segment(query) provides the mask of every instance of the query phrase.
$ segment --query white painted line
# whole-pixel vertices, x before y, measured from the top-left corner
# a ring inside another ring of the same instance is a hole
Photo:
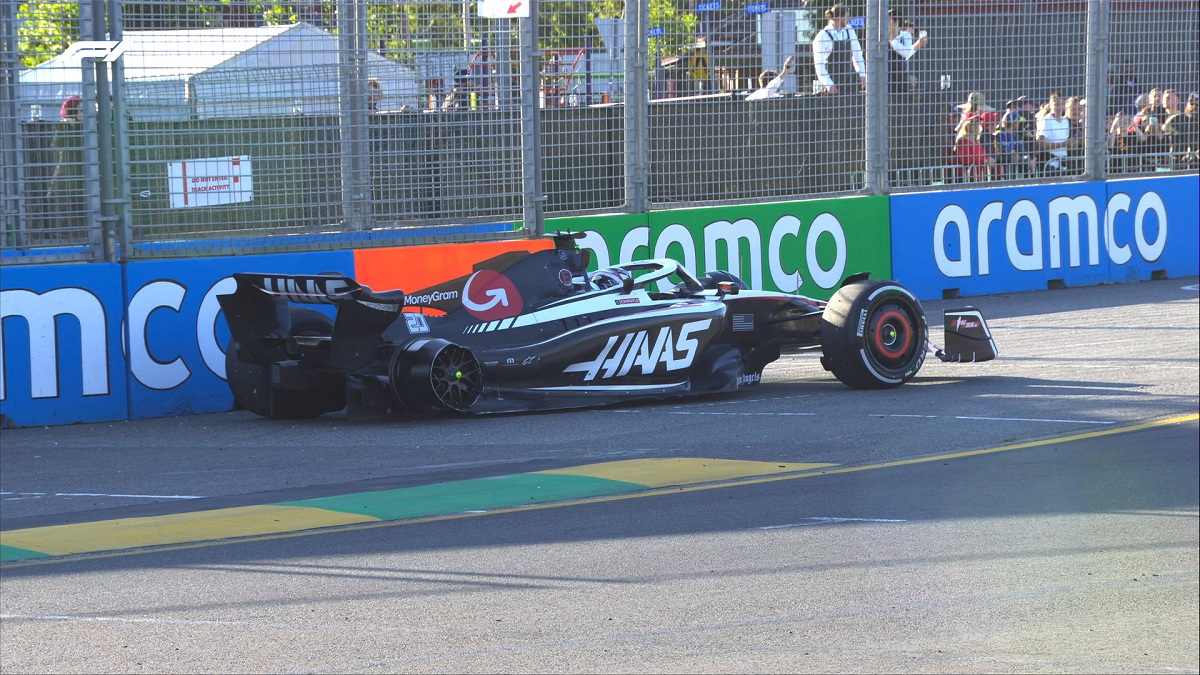
[[[1081,420],[1075,419],[1010,418],[1000,417],[927,415],[911,414],[872,414],[866,416],[881,418],[941,419],[950,419],[980,421],[1004,421],[1108,425],[1117,424],[1113,421]],[[725,416],[816,416],[820,413],[808,412],[738,412],[734,411],[726,412],[691,410],[680,410],[676,411],[667,411],[670,415]],[[639,410],[631,410],[627,412],[643,412]]]
[[[726,416],[816,416],[818,413],[804,412],[714,412],[692,411],[680,410],[682,411],[670,411],[669,414],[682,415],[703,415]]]
[[[184,495],[155,495],[133,494],[87,493],[67,493],[23,492],[0,491],[0,495],[15,495],[15,497],[9,497],[5,500],[36,498],[42,498],[47,496],[60,497],[95,497],[118,498],[159,499],[200,499],[204,496]]]
[[[758,527],[759,530],[767,530],[791,528],[834,523],[851,522],[897,523],[909,521],[900,519],[847,518],[825,517],[808,517],[801,519],[804,521],[812,521]]]
[[[76,497],[100,497],[123,498],[169,499],[196,499],[203,498],[202,496],[184,495],[152,495],[130,494],[84,493],[55,493],[55,496]]]
[[[1110,421],[1081,420],[1061,419],[1018,418],[986,417],[961,416],[954,416],[953,419],[968,420],[997,421],[1036,422],[1059,423],[1087,424],[1106,425],[1116,424],[1116,422]]]
[[[197,620],[127,617],[78,616],[66,615],[21,615],[5,614],[0,616],[0,620],[11,621],[56,621],[108,623],[125,623],[138,624],[142,623],[172,625],[208,625],[229,626],[254,625],[255,622],[236,620]]]
[[[785,401],[803,398],[811,398],[812,394],[801,394],[792,396],[780,396],[765,398],[750,399],[732,398],[720,401],[706,402],[690,402],[672,406],[672,409],[696,409],[717,406],[743,406],[751,404],[775,401]],[[638,414],[647,411],[639,409],[606,408],[603,412],[630,414]],[[732,413],[708,413],[712,414],[734,414]],[[776,414],[774,413],[755,413],[759,414]],[[690,414],[703,414],[693,412]]]
[[[1190,291],[1200,291],[1200,284],[1190,285],[1181,287],[1181,290]]]
[[[1108,425],[1115,424],[1117,422],[1109,421],[1066,419],[1020,418],[988,417],[978,416],[949,416],[905,414],[886,414],[879,413],[867,415],[871,417],[886,418],[945,419],[950,419],[980,421],[1005,421],[1028,422],[1061,423]]]
[[[1000,324],[998,327],[994,321],[987,324],[993,328],[1000,328],[1004,330],[1139,330],[1197,330],[1197,326],[1159,326],[1137,325],[1101,326],[1093,325],[1075,326],[1053,325],[1041,325],[1013,326]]]

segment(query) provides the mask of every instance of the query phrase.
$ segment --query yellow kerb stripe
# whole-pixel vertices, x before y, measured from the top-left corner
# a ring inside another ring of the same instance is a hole
[[[812,470],[837,465],[822,463],[789,463],[736,460],[687,458],[664,458],[660,459],[642,459],[618,461],[543,471],[536,473],[576,475],[627,482],[654,488],[681,485],[686,485],[739,478]]]
[[[61,555],[215,540],[378,521],[375,517],[303,507],[266,505],[241,507],[178,514],[61,525],[0,532],[0,544],[55,555]]]

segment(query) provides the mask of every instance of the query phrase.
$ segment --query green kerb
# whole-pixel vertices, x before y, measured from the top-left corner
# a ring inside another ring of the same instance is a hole
[[[31,550],[5,545],[0,545],[0,562],[5,562],[30,559],[39,558],[52,557],[48,554]]]
[[[310,507],[370,516],[384,520],[396,520],[510,507],[633,492],[646,489],[645,485],[585,476],[542,474],[517,474],[373,492],[285,502],[279,505]]]

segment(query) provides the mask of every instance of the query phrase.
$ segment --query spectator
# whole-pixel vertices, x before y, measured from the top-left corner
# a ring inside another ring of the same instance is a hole
[[[1002,154],[996,139],[995,132],[1001,116],[997,111],[987,111],[979,115],[980,130],[978,141],[992,159],[995,168],[988,171],[993,177],[1003,177]]]
[[[1026,96],[1022,95],[1014,99],[1011,116],[1007,111],[1002,122],[1002,128],[1012,132],[1024,143],[1027,151],[1033,153],[1035,145],[1036,117],[1038,106],[1036,102]]]
[[[1069,121],[1070,137],[1070,147],[1075,148],[1082,147],[1084,143],[1085,132],[1083,110],[1080,97],[1068,97],[1063,105],[1063,116]]]
[[[1026,117],[1030,119],[1035,119],[1037,113],[1041,106],[1033,99],[1026,96],[1019,96],[1018,100],[1021,106],[1021,110]]]
[[[455,71],[454,76],[454,83],[451,91],[443,102],[442,109],[446,110],[458,108],[466,108],[470,106],[470,80],[468,68],[460,68]]]
[[[759,88],[745,99],[749,101],[773,98],[779,98],[783,96],[781,89],[786,79],[793,69],[794,57],[790,56],[785,62],[782,71],[777,76],[773,70],[764,70],[759,76]]]
[[[1151,109],[1148,113],[1164,121],[1170,114],[1165,105],[1164,91],[1159,89],[1158,87],[1154,87],[1148,92],[1146,105]],[[1139,104],[1139,112],[1143,106]]]
[[[1110,93],[1109,102],[1109,115],[1115,115],[1121,112],[1130,115],[1136,114],[1138,108],[1134,106],[1137,95],[1137,83],[1134,66],[1130,61],[1126,60],[1115,70],[1111,72],[1109,84]]]
[[[80,96],[76,95],[70,95],[62,103],[60,109],[60,119],[64,122],[72,122],[77,123],[82,121],[82,101]]]
[[[960,167],[964,177],[970,180],[982,180],[987,174],[991,173],[996,164],[996,160],[988,153],[980,141],[982,127],[978,113],[965,116],[959,127],[952,150],[951,163]]]
[[[1063,104],[1063,117],[1067,119],[1069,131],[1068,150],[1068,156],[1070,160],[1069,172],[1079,174],[1082,170],[1083,148],[1085,147],[1086,129],[1084,99],[1077,97],[1068,97]]]
[[[1136,152],[1141,141],[1139,140],[1140,130],[1134,132],[1133,118],[1125,112],[1118,112],[1113,118],[1108,130],[1108,148],[1110,156],[1110,173],[1126,173],[1133,170]]]
[[[1167,118],[1180,112],[1179,105],[1179,97],[1173,88],[1168,88],[1163,91],[1161,102],[1162,106],[1166,111]]]
[[[916,77],[911,68],[911,60],[915,53],[927,44],[928,33],[922,30],[915,42],[913,38],[914,27],[910,21],[897,18],[889,10],[889,71],[888,75],[889,91],[894,93],[916,90]]]
[[[1036,139],[1040,144],[1045,162],[1043,166],[1044,173],[1048,175],[1062,173],[1065,169],[1065,161],[1067,157],[1070,138],[1070,123],[1062,114],[1061,99],[1054,94],[1042,108],[1037,118],[1036,125]]]
[[[994,145],[997,152],[998,162],[1002,165],[1005,175],[1010,178],[1017,177],[1018,169],[1031,176],[1036,169],[1025,139],[1026,135],[1024,128],[1025,122],[1017,100],[1009,100],[1006,105],[1006,110],[1000,118],[994,132]]]
[[[991,112],[995,110],[993,107],[987,104],[986,99],[983,93],[976,91],[969,94],[966,102],[957,106],[961,113],[959,121],[955,129],[955,135],[958,136],[970,118],[974,118],[977,123],[980,116],[983,112]]]
[[[1141,155],[1140,169],[1151,170],[1163,162],[1165,153],[1169,150],[1162,126],[1165,121],[1165,110],[1158,102],[1160,92],[1156,89],[1152,89],[1149,95],[1138,96],[1139,113],[1133,118],[1129,132],[1136,140],[1134,145],[1136,154]]]
[[[378,111],[383,92],[382,85],[378,78],[374,77],[370,77],[366,80],[368,99],[368,110],[373,113]]]
[[[1194,169],[1200,164],[1200,119],[1200,93],[1191,93],[1188,97],[1183,112],[1172,115],[1163,126],[1171,146],[1172,161],[1175,168]]]
[[[850,13],[848,8],[839,3],[826,10],[825,15],[829,22],[827,26],[818,32],[812,43],[815,73],[822,93],[835,94],[851,94],[866,87],[866,72],[861,48],[856,31],[848,25]],[[855,85],[855,76],[857,72],[857,88]]]

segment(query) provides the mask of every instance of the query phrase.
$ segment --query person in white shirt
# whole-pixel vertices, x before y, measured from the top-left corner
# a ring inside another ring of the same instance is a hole
[[[867,80],[862,51],[856,31],[848,25],[850,18],[849,9],[839,3],[825,11],[825,15],[829,22],[825,28],[818,32],[812,43],[815,73],[822,93],[833,94],[852,94],[858,89],[865,89]],[[858,87],[854,87],[856,73]]]
[[[1067,157],[1071,131],[1069,119],[1063,115],[1061,102],[1059,95],[1052,95],[1048,101],[1037,115],[1035,136],[1050,157],[1045,165],[1047,169],[1058,171],[1062,169],[1063,160]]]
[[[786,78],[791,72],[793,68],[793,57],[789,56],[785,63],[781,72],[768,82],[764,83],[763,80],[765,76],[772,73],[772,71],[765,71],[760,76],[760,88],[748,95],[746,101],[762,100],[772,98],[779,98],[783,96],[781,90]]]
[[[927,45],[928,33],[922,29],[915,41],[913,38],[913,27],[910,21],[894,17],[889,11],[889,91],[896,92],[911,91],[915,89],[916,77],[912,70],[910,61],[917,51]]]

